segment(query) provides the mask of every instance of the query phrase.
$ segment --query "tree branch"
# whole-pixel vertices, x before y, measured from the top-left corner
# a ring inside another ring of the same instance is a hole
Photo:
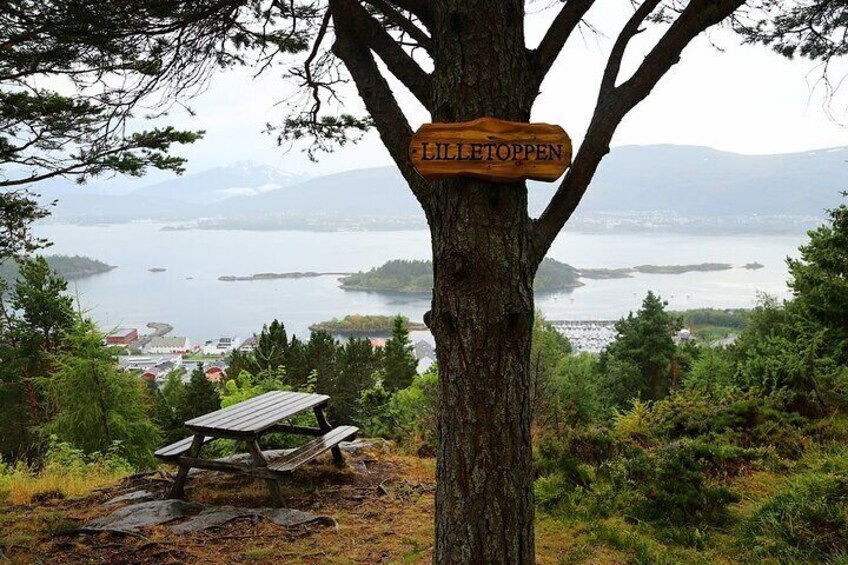
[[[723,21],[744,4],[746,0],[692,0],[647,55],[632,76],[619,86],[615,85],[624,53],[629,42],[639,31],[639,27],[660,2],[656,0],[646,0],[624,27],[614,46],[603,78],[596,109],[584,140],[567,174],[544,212],[534,223],[533,244],[534,261],[541,261],[552,243],[581,201],[602,159],[609,151],[609,144],[616,129],[626,114],[647,96],[658,82],[679,59],[682,52],[695,37],[710,27]]]
[[[559,12],[537,48],[530,53],[531,59],[535,64],[538,83],[542,82],[560,53],[568,39],[580,23],[588,9],[594,4],[596,0],[566,0],[565,4]]]
[[[335,26],[338,30],[340,20],[345,19],[345,26],[349,25],[360,41],[366,41],[368,45],[380,58],[386,65],[391,73],[407,87],[425,108],[430,109],[431,96],[430,77],[403,49],[378,21],[371,17],[365,9],[356,1],[345,1],[338,3],[339,7],[333,10]]]
[[[349,15],[352,9],[363,9],[353,0],[330,0],[330,6],[333,16],[336,34],[333,53],[341,59],[350,73],[368,112],[374,121],[381,139],[418,200],[423,204],[427,190],[427,184],[417,173],[409,160],[408,149],[413,132],[406,118],[396,100],[387,81],[382,75],[368,46],[364,44]]]
[[[434,15],[430,4],[431,0],[390,0],[395,6],[416,16],[428,29],[432,29],[434,22]]]
[[[390,22],[405,32],[421,46],[427,53],[432,55],[433,46],[431,38],[422,30],[395,8],[387,0],[364,0],[369,4],[382,13],[387,19]]]

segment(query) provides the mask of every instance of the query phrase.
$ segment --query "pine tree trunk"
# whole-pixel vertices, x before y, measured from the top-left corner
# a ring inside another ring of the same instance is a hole
[[[532,274],[526,260],[525,187],[467,181],[453,183],[450,189],[458,192],[457,204],[468,213],[448,216],[433,225],[435,281],[433,308],[429,319],[436,340],[440,374],[439,445],[436,502],[436,564],[529,564],[534,562],[534,542],[530,428],[531,423],[529,355],[533,315]],[[483,217],[496,219],[494,223],[478,222]]]
[[[431,229],[434,266],[434,299],[428,321],[437,343],[440,399],[436,505],[436,564],[534,564],[534,501],[532,492],[530,346],[534,309],[532,286],[536,265],[531,263],[529,237],[531,223],[527,213],[527,190],[524,183],[497,184],[466,178],[456,178],[439,182],[432,200],[423,203]],[[537,93],[529,90],[530,80],[523,33],[523,0],[449,0],[438,3],[434,81],[434,121],[465,121],[487,116],[516,121],[529,121],[531,104]]]

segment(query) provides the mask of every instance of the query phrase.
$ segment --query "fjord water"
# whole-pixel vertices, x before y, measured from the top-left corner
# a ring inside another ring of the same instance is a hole
[[[292,332],[307,338],[309,324],[349,314],[404,314],[417,321],[429,307],[429,297],[342,291],[336,276],[223,283],[218,276],[273,272],[349,272],[370,269],[392,259],[426,259],[430,257],[429,234],[425,231],[366,232],[244,231],[161,231],[161,224],[139,223],[104,226],[39,225],[38,234],[55,242],[47,253],[89,256],[119,267],[103,274],[71,282],[70,289],[78,295],[80,303],[105,330],[117,326],[143,327],[151,321],[173,324],[175,335],[186,335],[195,343],[223,335],[248,336],[276,317]],[[666,275],[635,274],[631,279],[585,280],[585,286],[566,292],[537,296],[537,306],[550,319],[615,319],[638,307],[647,290],[658,291],[674,310],[703,307],[742,308],[754,306],[758,291],[787,297],[785,257],[795,254],[805,235],[758,236],[717,236],[627,233],[593,234],[564,231],[547,256],[580,268],[617,268],[647,264],[670,265],[712,262],[734,264],[734,270]],[[757,261],[765,268],[745,271],[741,265]],[[150,268],[165,268],[165,272],[149,272]]]

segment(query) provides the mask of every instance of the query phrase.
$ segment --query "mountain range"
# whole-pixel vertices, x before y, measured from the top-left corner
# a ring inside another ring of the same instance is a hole
[[[121,222],[141,219],[174,222],[201,221],[200,225],[275,225],[273,221],[296,219],[332,223],[338,220],[412,218],[424,221],[420,208],[395,167],[362,169],[311,178],[254,163],[237,163],[128,190],[117,190],[105,195],[102,185],[91,191],[65,180],[34,187],[46,199],[59,199],[52,220],[79,222]],[[656,213],[690,217],[799,216],[821,217],[827,208],[840,204],[840,192],[848,188],[848,147],[775,155],[743,155],[696,146],[652,145],[615,147],[604,160],[579,210],[580,214]],[[558,185],[533,182],[529,183],[530,213],[538,216]]]

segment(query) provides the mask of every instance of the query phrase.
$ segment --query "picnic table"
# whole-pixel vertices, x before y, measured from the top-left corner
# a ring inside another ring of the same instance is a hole
[[[187,421],[184,425],[192,432],[191,436],[155,451],[156,457],[165,462],[178,464],[179,468],[175,481],[169,493],[169,498],[182,498],[189,470],[195,468],[246,475],[265,479],[275,506],[282,506],[278,480],[327,451],[331,450],[335,465],[343,467],[344,463],[339,444],[356,436],[359,430],[352,426],[331,427],[323,411],[331,398],[325,395],[278,391],[272,391],[225,408]],[[259,440],[265,433],[282,432],[310,436],[316,438],[277,460],[269,461],[258,445]],[[202,445],[216,439],[229,439],[245,442],[253,464],[247,464],[200,458]],[[295,425],[285,422],[295,416],[309,410],[313,410],[318,428]]]

